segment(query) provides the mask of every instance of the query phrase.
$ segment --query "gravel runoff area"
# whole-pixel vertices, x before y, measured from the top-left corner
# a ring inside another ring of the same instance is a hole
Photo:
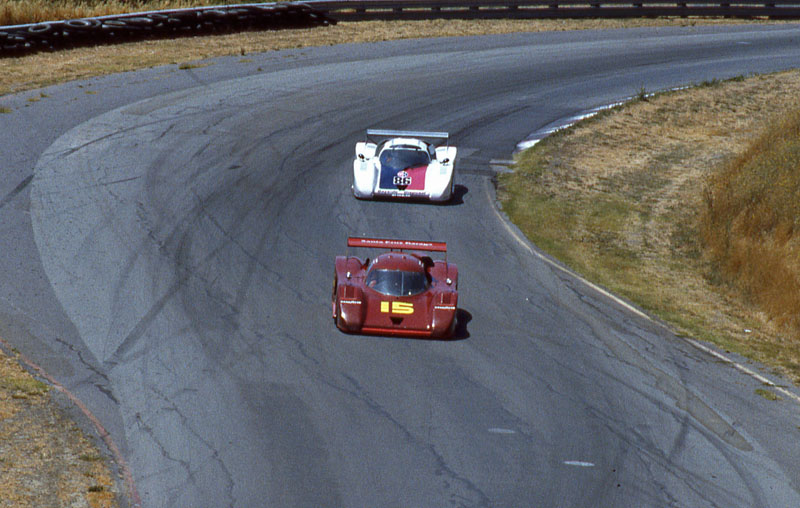
[[[0,344],[0,507],[31,508],[56,506],[81,507],[108,507],[128,505],[121,473],[95,427],[76,408],[75,403],[13,350],[14,337],[1,337]],[[379,22],[342,23],[324,28],[232,34],[201,38],[153,41],[39,54],[2,60],[4,71],[0,75],[0,95],[37,88],[61,82],[167,64],[184,64],[218,56],[259,52],[308,46],[320,46],[351,42],[367,42],[407,38],[563,30],[740,23],[735,20],[711,19],[644,19],[640,20],[528,20]],[[0,107],[0,115],[10,112]]]

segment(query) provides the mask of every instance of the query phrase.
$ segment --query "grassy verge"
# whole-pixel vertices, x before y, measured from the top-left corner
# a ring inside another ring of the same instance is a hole
[[[16,358],[0,351],[0,506],[20,508],[50,506],[82,506],[97,508],[116,506],[114,482],[102,456],[95,445],[52,401],[49,386],[33,378],[21,368]]]
[[[798,134],[782,124],[787,112],[799,107],[795,92],[800,84],[800,71],[703,84],[696,88],[644,97],[584,121],[546,139],[520,156],[514,173],[500,177],[499,194],[504,210],[539,247],[572,266],[576,271],[622,295],[673,325],[677,332],[710,341],[771,366],[794,381],[800,381],[800,334],[790,318],[797,317],[797,288],[777,290],[787,294],[778,304],[783,315],[771,310],[755,299],[756,292],[771,293],[771,287],[742,291],[741,275],[757,280],[765,270],[759,267],[768,255],[755,246],[785,247],[770,254],[776,263],[767,269],[778,273],[777,258],[782,256],[795,271],[789,277],[784,270],[779,277],[797,282],[797,241],[790,234],[799,219],[797,177],[789,184],[789,176],[798,166]],[[767,212],[746,223],[741,218],[774,208],[786,211],[780,220]],[[727,204],[756,201],[755,208],[739,209]],[[778,178],[775,160],[786,161],[782,176]],[[792,133],[782,145],[774,141],[784,133]],[[754,164],[747,153],[762,154]],[[725,230],[734,236],[717,238]],[[784,193],[774,193],[776,187],[785,187]]]

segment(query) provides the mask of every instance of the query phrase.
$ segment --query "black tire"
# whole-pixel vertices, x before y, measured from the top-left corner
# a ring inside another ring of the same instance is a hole
[[[53,28],[50,23],[44,22],[46,23],[39,23],[28,27],[27,31],[28,33],[41,36],[52,32]]]
[[[78,31],[89,30],[93,30],[102,25],[101,21],[95,18],[84,18],[80,19],[66,20],[68,21],[63,22],[67,29]]]

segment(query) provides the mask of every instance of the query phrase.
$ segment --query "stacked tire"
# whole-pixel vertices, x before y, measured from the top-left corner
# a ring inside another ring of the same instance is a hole
[[[15,56],[37,52],[85,46],[214,33],[226,33],[240,31],[314,27],[335,24],[335,20],[303,3],[282,3],[278,4],[260,4],[173,10],[88,18],[13,26],[0,27],[0,57]]]

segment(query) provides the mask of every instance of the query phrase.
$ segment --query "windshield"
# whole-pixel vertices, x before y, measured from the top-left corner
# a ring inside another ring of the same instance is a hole
[[[370,271],[366,279],[366,286],[385,295],[396,296],[409,296],[421,293],[427,289],[428,285],[427,278],[423,272],[414,272],[398,270],[375,269]]]
[[[380,162],[382,167],[395,170],[402,170],[415,167],[426,166],[430,163],[430,156],[426,151],[412,147],[398,147],[385,149],[380,156]]]

